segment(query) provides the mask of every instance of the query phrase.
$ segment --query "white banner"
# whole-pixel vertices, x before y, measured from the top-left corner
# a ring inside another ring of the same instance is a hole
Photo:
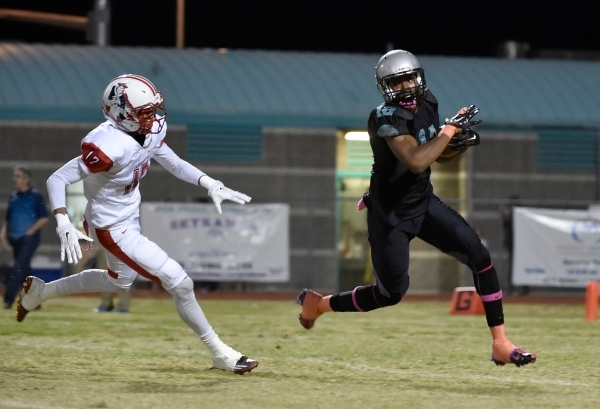
[[[221,216],[212,203],[142,203],[141,208],[141,221],[142,233],[157,244],[183,266],[189,276],[195,281],[221,281],[284,282],[289,280],[289,204],[255,204],[235,205],[223,204]]]
[[[584,288],[589,280],[600,280],[600,214],[596,212],[572,210],[560,210],[516,207],[514,211],[514,239],[513,284],[517,285],[538,286],[571,287]]]

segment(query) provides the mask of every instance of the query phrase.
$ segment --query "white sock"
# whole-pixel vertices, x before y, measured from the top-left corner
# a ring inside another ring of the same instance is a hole
[[[168,292],[172,294],[179,315],[184,322],[192,329],[202,342],[206,344],[214,339],[217,335],[212,328],[205,316],[195,297],[193,290],[193,281],[187,276],[182,282]]]
[[[227,345],[216,335],[216,336],[209,341],[205,343],[210,352],[213,357],[220,356],[224,354],[228,355],[236,353],[240,356],[235,357],[236,362],[241,356],[241,353],[237,352]]]
[[[127,290],[116,286],[113,279],[108,275],[107,270],[93,269],[89,269],[74,275],[62,278],[45,284],[42,296],[43,301],[65,295],[93,292],[123,292]]]

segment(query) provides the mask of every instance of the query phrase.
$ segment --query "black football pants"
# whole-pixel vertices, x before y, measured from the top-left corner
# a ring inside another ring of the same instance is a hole
[[[471,228],[461,215],[445,204],[437,196],[432,195],[426,213],[415,218],[403,221],[393,227],[383,222],[371,211],[368,215],[368,230],[373,264],[379,292],[397,302],[404,296],[409,286],[409,244],[414,237],[418,237],[467,265],[476,273],[489,267],[491,263],[489,252],[482,244],[475,230]]]

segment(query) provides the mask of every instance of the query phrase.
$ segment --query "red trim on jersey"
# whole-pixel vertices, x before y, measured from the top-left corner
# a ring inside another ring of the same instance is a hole
[[[113,278],[116,279],[118,279],[118,274],[113,271],[109,269],[107,269],[108,275]]]
[[[141,266],[124,253],[122,249],[116,244],[111,235],[109,231],[100,229],[96,229],[97,236],[100,243],[104,248],[139,274],[146,278],[151,280],[156,283],[162,286],[160,279],[152,274],[146,270]]]
[[[158,148],[162,147],[164,143],[164,139],[162,140],[161,141],[159,145]]]
[[[113,161],[99,148],[95,144],[88,142],[84,142],[82,145],[82,154],[81,158],[86,165],[90,172],[94,173],[105,172],[111,169],[113,165]]]

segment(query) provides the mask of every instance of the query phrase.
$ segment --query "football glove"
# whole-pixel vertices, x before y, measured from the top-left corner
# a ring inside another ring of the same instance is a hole
[[[69,216],[65,214],[59,213],[55,215],[57,222],[57,226],[56,230],[61,242],[61,261],[65,261],[65,256],[69,264],[74,264],[82,259],[82,251],[78,240],[84,240],[88,242],[93,242],[93,239],[80,232],[70,221]]]
[[[483,120],[479,120],[473,121],[472,118],[479,112],[479,108],[474,105],[470,105],[464,113],[458,113],[450,119],[446,118],[445,124],[454,126],[460,129],[462,133],[473,126],[480,124]]]
[[[222,214],[221,203],[225,200],[229,200],[239,204],[244,204],[251,201],[251,197],[247,195],[224,186],[222,182],[211,178],[204,174],[199,181],[200,185],[208,189],[208,193],[220,214]]]
[[[479,134],[475,131],[471,129],[467,128],[463,133],[457,134],[452,137],[448,146],[449,147],[454,150],[460,150],[465,147],[476,146],[480,144],[480,138]]]

